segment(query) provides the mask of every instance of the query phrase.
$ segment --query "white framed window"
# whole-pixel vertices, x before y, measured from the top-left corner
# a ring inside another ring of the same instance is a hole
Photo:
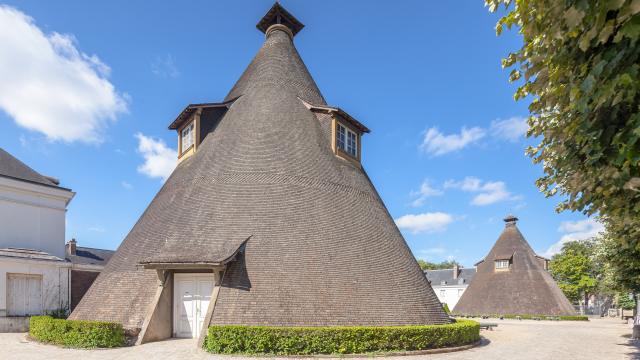
[[[508,269],[510,261],[508,260],[496,260],[495,263],[495,269],[499,269],[503,270],[504,269]]]
[[[440,290],[440,298],[442,299],[446,297],[446,290]]]
[[[353,157],[356,158],[358,157],[358,135],[346,127],[339,123],[337,123],[336,136],[336,147],[341,150]]]
[[[181,147],[180,152],[183,153],[187,150],[192,146],[194,145],[194,122],[192,121],[189,125],[185,126],[181,131]]]

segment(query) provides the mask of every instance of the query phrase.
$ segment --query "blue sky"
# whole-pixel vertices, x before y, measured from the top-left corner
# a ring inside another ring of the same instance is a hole
[[[373,130],[363,138],[363,164],[417,257],[437,262],[453,257],[468,267],[485,256],[503,228],[502,217],[511,212],[520,218],[519,226],[534,249],[543,254],[560,241],[591,236],[600,226],[579,214],[554,212],[558,199],[545,199],[533,183],[542,172],[523,152],[535,139],[524,139],[526,103],[513,101],[515,86],[507,83],[508,72],[500,68],[500,58],[519,47],[520,39],[512,32],[497,38],[493,29],[498,15],[488,13],[482,1],[436,2],[419,0],[398,2],[336,1],[313,2],[288,0],[282,4],[306,25],[294,41],[329,104],[342,107]],[[271,0],[163,2],[123,1],[93,2],[7,1],[0,9],[0,135],[0,145],[39,172],[62,179],[62,185],[78,192],[67,211],[67,238],[76,237],[80,245],[116,249],[161,186],[164,177],[173,166],[177,136],[166,127],[188,103],[221,101],[260,47],[264,37],[254,26],[272,4]]]

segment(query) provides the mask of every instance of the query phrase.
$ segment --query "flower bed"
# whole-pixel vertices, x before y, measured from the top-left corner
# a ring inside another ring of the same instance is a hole
[[[207,352],[226,354],[281,355],[346,354],[355,354],[414,351],[457,346],[475,343],[479,340],[479,323],[469,320],[457,320],[455,323],[440,325],[400,326],[377,327],[371,326],[349,327],[277,327],[230,325],[210,326],[203,347]]]

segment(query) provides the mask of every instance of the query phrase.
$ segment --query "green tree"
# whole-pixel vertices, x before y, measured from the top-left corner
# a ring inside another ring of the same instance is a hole
[[[454,265],[460,265],[454,260],[443,261],[439,263],[435,263],[431,262],[421,259],[417,259],[418,264],[419,264],[423,271],[424,270],[430,270],[449,269],[453,268]]]
[[[611,235],[616,232],[608,230],[602,238],[601,257],[606,260],[607,264],[611,269],[612,282],[616,290],[633,293],[635,304],[635,317],[632,337],[635,339],[640,339],[640,262],[637,260],[640,259],[640,250],[634,247],[625,246]],[[607,227],[615,226],[614,222],[607,222]]]
[[[571,241],[564,244],[561,252],[553,256],[549,265],[549,270],[552,276],[556,281],[561,289],[570,301],[577,302],[582,299],[586,308],[589,302],[589,296],[593,294],[598,287],[597,275],[592,257],[594,244],[590,241]]]
[[[627,310],[631,310],[635,308],[635,302],[633,298],[629,296],[629,293],[622,292],[618,294],[618,299],[617,303],[620,308]]]
[[[538,145],[527,150],[534,162],[543,164],[544,176],[537,180],[539,189],[549,197],[557,193],[564,195],[558,209],[580,211],[588,215],[598,214],[617,223],[615,238],[623,244],[640,247],[640,134],[640,0],[589,1],[585,0],[484,0],[492,13],[502,4],[508,12],[499,21],[495,29],[499,35],[504,28],[518,27],[523,39],[523,46],[503,59],[503,67],[511,68],[510,81],[521,81],[514,98],[530,100],[529,135],[541,139]]]

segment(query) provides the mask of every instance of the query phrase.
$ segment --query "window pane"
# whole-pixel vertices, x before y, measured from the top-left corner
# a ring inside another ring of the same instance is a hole
[[[351,155],[355,157],[357,156],[357,141],[356,134],[350,131],[348,131],[347,146],[347,152]]]
[[[182,136],[181,145],[181,152],[183,152],[193,145],[193,127],[194,127],[193,123],[191,123],[182,130],[181,138]]]
[[[336,145],[338,149],[345,150],[346,141],[345,136],[346,138],[346,130],[342,125],[338,124],[337,126],[336,139]]]

